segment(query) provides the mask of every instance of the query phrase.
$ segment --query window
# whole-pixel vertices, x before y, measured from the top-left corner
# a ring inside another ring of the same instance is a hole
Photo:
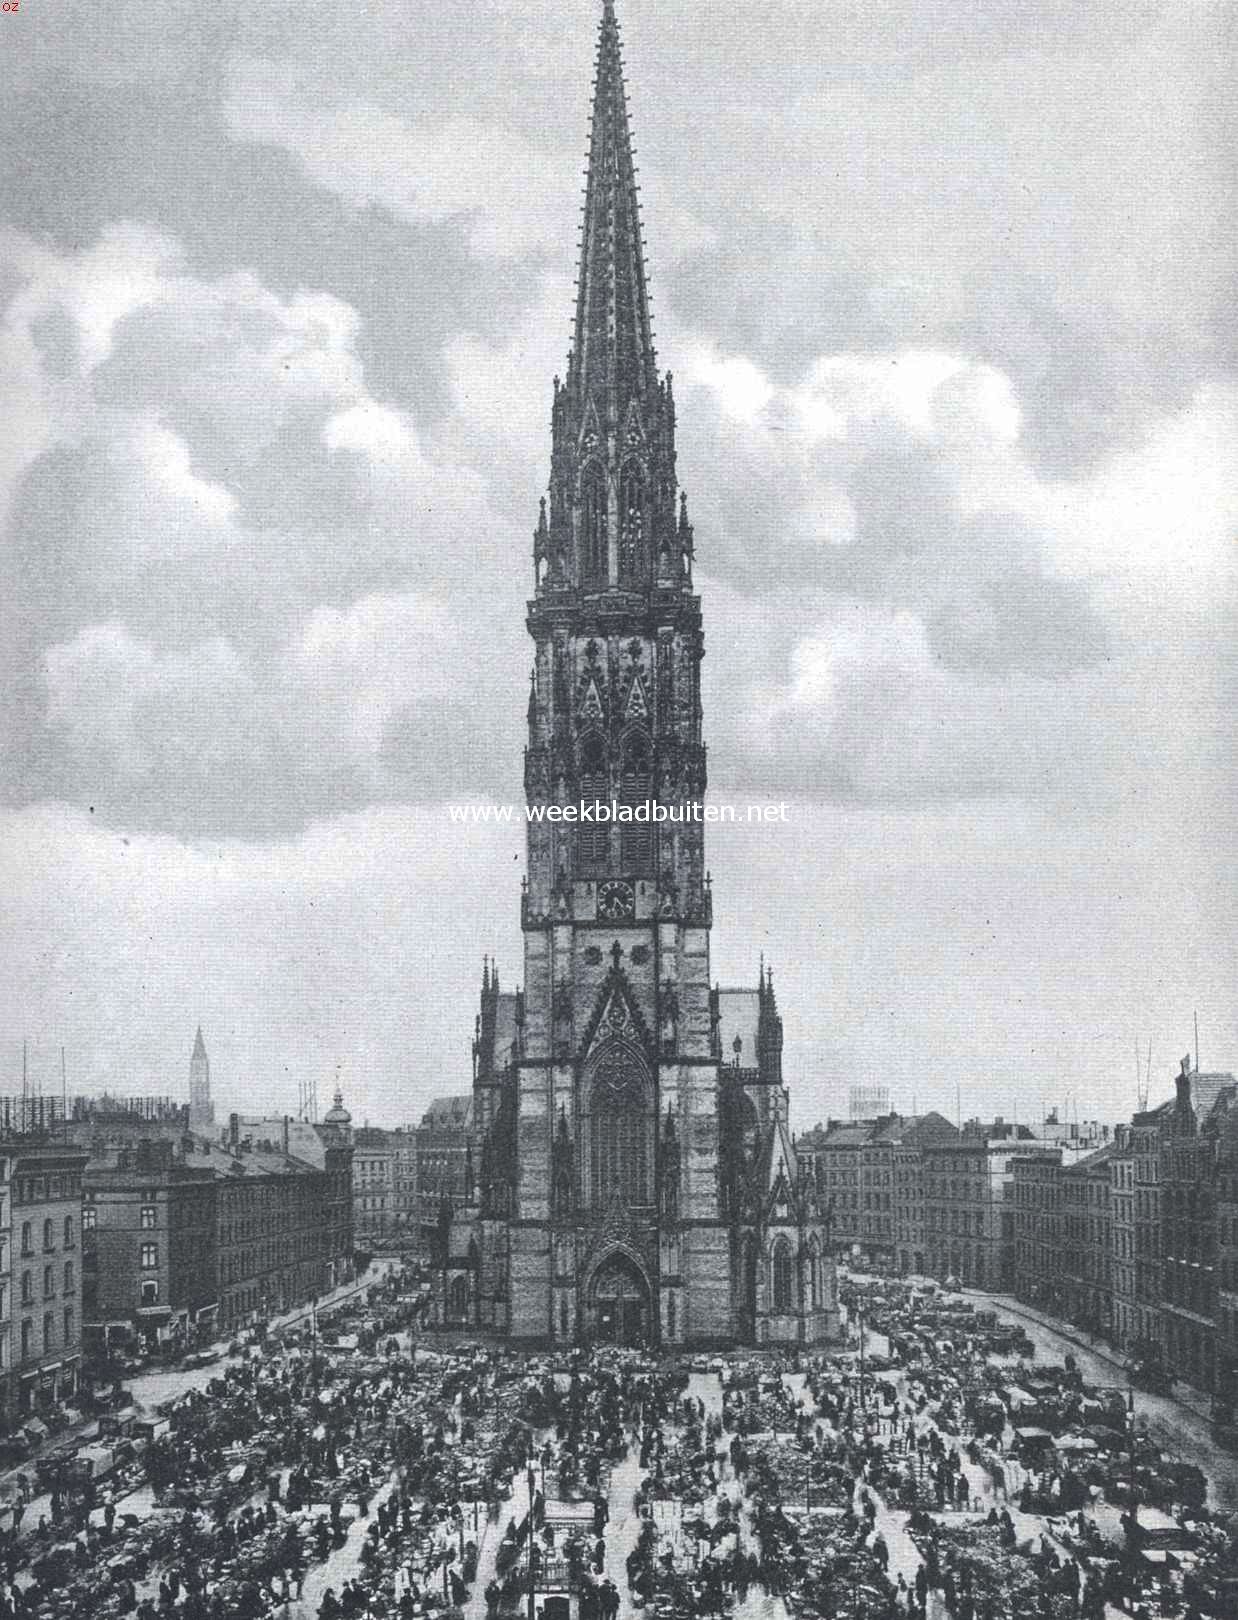
[[[96,1229],[97,1219],[97,1212],[95,1208],[87,1206],[82,1210],[82,1227],[83,1231],[92,1231]]]
[[[50,1265],[44,1267],[43,1282],[43,1297],[46,1299],[54,1297],[54,1267]]]
[[[46,1353],[54,1348],[54,1313],[48,1312],[43,1315],[43,1351]]]
[[[22,1321],[21,1346],[22,1359],[28,1359],[33,1353],[33,1343],[34,1325],[32,1320],[28,1318]]]
[[[598,734],[592,732],[582,742],[579,771],[580,801],[590,805],[596,800],[605,804],[610,798],[608,770],[604,742]],[[578,869],[582,876],[606,871],[609,852],[609,828],[605,824],[580,824],[576,831],[576,848]]]
[[[620,576],[625,581],[639,582],[645,573],[645,488],[642,468],[636,460],[629,460],[623,467],[620,478],[619,505],[620,539]]]
[[[63,1344],[67,1348],[72,1346],[74,1338],[74,1311],[72,1307],[65,1307],[63,1313]]]
[[[583,472],[581,482],[581,518],[580,529],[583,584],[604,585],[608,577],[608,495],[605,474],[597,462],[590,462]]]
[[[27,1270],[22,1273],[21,1294],[22,1304],[27,1305],[33,1302],[33,1286],[32,1273]]]
[[[621,787],[622,801],[628,805],[641,805],[651,798],[652,788],[648,739],[639,731],[629,739],[625,748]],[[652,870],[653,850],[653,823],[633,823],[624,823],[621,828],[622,869],[629,875],[643,875]]]
[[[159,1293],[159,1286],[157,1281],[144,1281],[141,1285],[141,1303],[143,1307],[153,1306],[158,1303]]]
[[[153,1230],[156,1225],[156,1206],[141,1206],[140,1213],[140,1228],[144,1230]]]
[[[158,1249],[155,1243],[142,1243],[140,1254],[140,1264],[143,1269],[153,1269],[158,1267]]]
[[[50,1218],[46,1218],[43,1224],[43,1248],[45,1252],[54,1249],[54,1221]]]
[[[775,1245],[772,1262],[773,1310],[782,1313],[792,1310],[794,1294],[793,1285],[794,1262],[790,1242],[785,1238],[780,1238]]]
[[[649,1206],[651,1199],[651,1124],[643,1078],[631,1058],[620,1052],[611,1052],[598,1067],[590,1093],[590,1191],[595,1209],[614,1202],[626,1208]]]
[[[63,1247],[67,1249],[73,1248],[75,1240],[74,1233],[74,1220],[71,1215],[64,1218],[63,1227]]]
[[[74,1286],[74,1267],[72,1261],[65,1261],[63,1271],[63,1289],[66,1295],[72,1293]]]
[[[467,1316],[468,1306],[468,1280],[463,1274],[458,1274],[453,1278],[450,1289],[452,1314],[457,1318],[463,1318]]]
[[[22,1224],[21,1241],[21,1251],[23,1255],[29,1255],[33,1253],[32,1223],[27,1221]]]

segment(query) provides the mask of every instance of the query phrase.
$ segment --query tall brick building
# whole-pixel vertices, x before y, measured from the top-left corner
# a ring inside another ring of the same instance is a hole
[[[1162,1309],[1167,1363],[1182,1377],[1203,1390],[1213,1388],[1216,1351],[1215,1337],[1217,1236],[1216,1219],[1216,1168],[1226,1119],[1238,1100],[1238,1086],[1231,1075],[1192,1072],[1189,1059],[1184,1058],[1176,1084],[1176,1095],[1164,1114],[1161,1138]]]
[[[208,1337],[215,1324],[219,1300],[215,1260],[215,1171],[210,1167],[211,1149],[187,1137],[180,1146],[172,1140],[149,1139],[92,1155],[84,1178],[83,1303],[86,1329],[96,1348],[105,1352],[113,1338],[138,1341],[151,1348],[158,1342],[193,1342],[200,1336]]]
[[[659,374],[654,347],[618,29],[611,0],[605,0],[599,37],[573,346],[553,396],[550,488],[534,535],[534,594],[527,611],[535,658],[526,718],[527,874],[523,895],[524,989],[512,1059],[499,1076],[479,1074],[474,1085],[475,1199],[452,1223],[443,1277],[444,1319],[475,1322],[526,1341],[646,1343],[822,1342],[837,1330],[834,1273],[814,1180],[798,1172],[781,1072],[782,1026],[768,972],[751,989],[715,989],[709,972],[712,899],[705,861],[701,601],[693,592],[694,535],[676,479],[676,413],[670,377]],[[611,808],[610,821],[579,820],[579,805]],[[675,815],[655,824],[651,801]]]
[[[87,1154],[68,1143],[0,1141],[0,1187],[9,1223],[0,1243],[0,1325],[7,1319],[7,1345],[0,1336],[0,1413],[8,1422],[56,1402],[69,1402],[77,1391],[81,1350],[81,1244],[82,1177]]]

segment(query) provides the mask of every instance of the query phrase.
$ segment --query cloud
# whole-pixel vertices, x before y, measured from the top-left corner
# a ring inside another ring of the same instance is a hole
[[[478,780],[445,727],[447,688],[458,689],[462,652],[488,632],[499,659],[472,691],[481,700],[494,680],[522,681],[521,626],[491,598],[481,615],[469,607],[465,588],[505,574],[517,530],[494,519],[482,475],[429,444],[409,411],[370,394],[357,348],[362,322],[343,300],[305,288],[281,298],[244,270],[209,280],[187,273],[179,244],[136,228],[119,227],[70,260],[13,238],[9,260],[22,279],[5,328],[33,396],[46,402],[25,456],[8,560],[11,603],[39,601],[39,612],[20,614],[8,649],[14,705],[9,737],[20,765],[8,785],[17,795],[89,794],[106,814],[179,829],[289,826],[314,813]],[[62,323],[52,359],[45,328],[53,316]]]
[[[559,210],[549,205],[542,180],[547,157],[545,140],[535,145],[508,129],[462,114],[411,121],[374,105],[331,96],[321,83],[309,83],[283,62],[250,58],[234,62],[223,116],[233,138],[283,146],[301,160],[313,181],[339,193],[357,207],[376,202],[417,222],[463,221],[474,253],[513,259],[562,238],[564,220]]]
[[[1124,1063],[1132,1019],[1170,1025],[1189,995],[1221,1001],[1233,968],[1215,946],[1233,877],[1235,408],[1232,318],[1234,116],[1222,6],[989,5],[964,18],[891,0],[677,7],[627,0],[622,10],[661,358],[675,369],[681,479],[690,495],[707,632],[705,727],[717,791],[797,794],[804,814],[789,853],[713,843],[719,971],[748,976],[757,937],[789,958],[788,1029],[811,1059],[814,1098],[873,1061],[917,1083],[927,1053],[954,1053],[1024,1095],[1028,1073],[1104,1069],[1072,1033],[1111,1007]],[[433,807],[445,794],[519,799],[531,532],[548,469],[550,380],[567,353],[591,38],[532,0],[369,4],[365,15],[267,0],[98,6],[67,0],[43,26],[13,33],[12,93],[0,110],[0,185],[15,229],[0,242],[0,380],[9,408],[0,456],[0,653],[15,866],[24,883],[18,938],[46,949],[9,965],[14,1018],[34,1029],[74,1023],[104,1075],[156,1082],[206,984],[219,992],[210,1023],[237,1031],[226,1070],[261,1084],[344,1043],[398,1118],[412,1049],[427,1073],[458,1074],[480,925],[519,956],[513,851],[444,836]]]
[[[237,751],[250,756],[242,713],[253,688],[235,648],[225,638],[212,638],[182,651],[158,652],[149,643],[133,638],[122,624],[113,622],[86,627],[72,642],[49,648],[46,656],[47,718],[50,727],[65,734],[69,750],[98,781],[116,773],[146,778],[155,773],[183,774],[213,768]]]

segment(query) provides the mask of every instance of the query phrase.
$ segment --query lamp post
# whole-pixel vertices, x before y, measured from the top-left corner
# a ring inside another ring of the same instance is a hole
[[[857,1322],[859,1334],[859,1386],[861,1415],[865,1410],[865,1388],[866,1370],[865,1347],[865,1324],[863,1310],[857,1309]]]
[[[532,1525],[530,1525],[529,1556],[529,1579],[527,1612],[528,1620],[536,1620],[535,1590],[536,1586],[536,1569],[539,1552]]]

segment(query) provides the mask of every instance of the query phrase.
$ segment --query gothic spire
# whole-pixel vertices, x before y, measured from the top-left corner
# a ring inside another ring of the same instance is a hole
[[[199,1023],[197,1030],[192,1055],[193,1059],[206,1059],[206,1052],[201,1027]]]
[[[602,420],[615,422],[634,397],[647,398],[656,389],[656,372],[636,178],[622,64],[619,30],[612,0],[603,0],[596,68],[572,362],[581,400],[592,395]]]

